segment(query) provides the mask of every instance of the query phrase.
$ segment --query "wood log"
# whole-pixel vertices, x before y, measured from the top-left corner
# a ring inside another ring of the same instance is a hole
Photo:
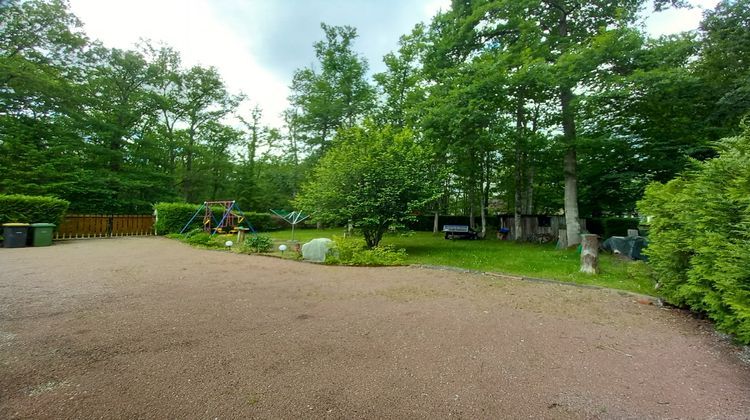
[[[598,236],[594,234],[581,234],[581,266],[580,271],[589,274],[596,274],[599,272],[598,261]]]
[[[558,241],[556,247],[558,249],[565,249],[568,247],[567,238],[567,234],[566,229],[558,229]]]

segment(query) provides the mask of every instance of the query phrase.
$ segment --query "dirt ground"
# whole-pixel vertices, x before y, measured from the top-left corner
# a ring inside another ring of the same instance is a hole
[[[159,237],[68,241],[44,248],[0,249],[0,418],[488,418],[750,418],[750,367],[741,361],[739,350],[713,332],[711,326],[680,311],[640,303],[631,295],[604,290],[510,280],[488,276],[419,268],[354,268],[321,266],[270,258],[201,250]]]

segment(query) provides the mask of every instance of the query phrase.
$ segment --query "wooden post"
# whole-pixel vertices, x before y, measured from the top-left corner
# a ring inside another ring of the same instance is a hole
[[[245,239],[248,228],[239,227],[237,230],[238,234],[238,238],[237,240],[238,244],[244,244]]]
[[[638,229],[628,229],[627,232],[627,237],[634,237],[639,236],[639,232]]]
[[[567,234],[566,229],[558,229],[558,241],[556,247],[558,249],[565,249],[568,247],[567,238]]]
[[[596,274],[599,272],[598,263],[598,236],[594,234],[582,234],[581,237],[582,241],[581,242],[582,249],[581,250],[581,266],[580,271],[589,274]]]

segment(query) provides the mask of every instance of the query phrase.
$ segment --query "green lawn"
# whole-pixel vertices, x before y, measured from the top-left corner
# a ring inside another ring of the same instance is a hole
[[[600,274],[594,276],[579,273],[579,253],[575,250],[558,250],[552,245],[517,244],[511,241],[501,241],[494,238],[474,241],[468,240],[445,240],[442,235],[436,235],[426,232],[415,232],[407,235],[390,235],[383,238],[383,243],[406,249],[408,255],[406,263],[455,267],[467,269],[510,274],[584,284],[588,284],[654,295],[653,282],[649,276],[648,268],[644,263],[624,261],[604,253],[600,258]],[[314,230],[295,230],[295,240],[303,243],[314,238],[338,236],[343,235],[343,229]],[[278,243],[289,241],[291,237],[291,230],[286,230],[269,233],[271,237]]]

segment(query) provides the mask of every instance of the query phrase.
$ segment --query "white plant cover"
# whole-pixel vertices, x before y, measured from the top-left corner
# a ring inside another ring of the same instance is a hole
[[[316,238],[307,243],[304,244],[301,249],[303,258],[305,260],[316,262],[324,262],[327,254],[328,250],[332,248],[334,243],[331,239],[325,238]]]

